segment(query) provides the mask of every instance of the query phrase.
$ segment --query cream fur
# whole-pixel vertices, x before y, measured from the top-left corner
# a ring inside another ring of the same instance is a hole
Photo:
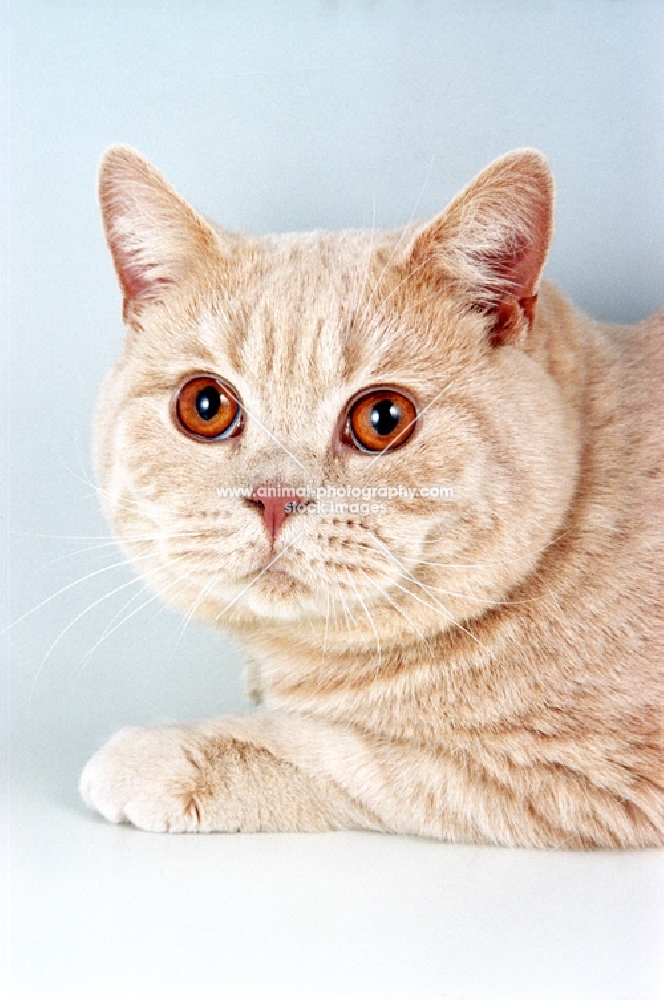
[[[534,150],[515,151],[490,166],[431,224],[394,233],[341,232],[253,238],[221,233],[196,214],[137,152],[116,146],[103,162],[99,189],[106,232],[125,300],[126,348],[101,393],[96,424],[96,464],[108,518],[138,569],[169,604],[232,632],[246,647],[250,688],[263,703],[257,713],[184,727],[123,730],[90,760],[81,779],[83,798],[108,818],[155,830],[304,830],[368,828],[468,841],[546,847],[664,845],[664,616],[662,556],[664,541],[664,312],[630,328],[602,326],[579,314],[540,276],[551,237],[553,188],[546,161]],[[396,499],[380,515],[288,516],[273,549],[257,506],[216,494],[217,485],[266,484],[453,485],[454,500]],[[416,400],[422,415],[408,444],[377,459],[338,445],[339,422],[352,396],[366,386],[400,386]],[[240,395],[247,416],[242,434],[228,441],[200,442],[182,435],[173,421],[173,394],[183,379],[199,371],[228,379]]]

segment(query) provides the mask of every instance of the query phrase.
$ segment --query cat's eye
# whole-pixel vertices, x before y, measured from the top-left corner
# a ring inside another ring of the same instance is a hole
[[[393,450],[404,444],[414,432],[417,416],[417,412],[414,404],[405,394],[390,388],[380,388],[370,390],[364,393],[352,403],[342,430],[342,442],[368,452],[381,452],[388,449]]]
[[[178,423],[189,434],[206,439],[229,438],[240,432],[242,425],[242,410],[235,391],[223,381],[212,375],[201,375],[189,379],[180,389],[176,398],[175,411]]]

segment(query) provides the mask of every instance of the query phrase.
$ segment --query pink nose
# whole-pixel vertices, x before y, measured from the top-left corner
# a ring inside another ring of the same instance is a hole
[[[292,498],[288,496],[288,489],[282,488],[282,492],[286,492],[286,496],[278,496],[270,495],[277,491],[277,487],[266,484],[261,484],[253,489],[251,499],[254,503],[262,505],[264,520],[271,542],[274,542],[286,518],[291,511],[286,509],[292,502]]]

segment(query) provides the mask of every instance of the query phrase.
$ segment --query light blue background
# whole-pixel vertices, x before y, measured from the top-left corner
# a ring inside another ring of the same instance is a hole
[[[71,582],[121,559],[115,547],[98,548],[107,533],[89,478],[90,421],[98,386],[121,346],[120,299],[98,219],[94,175],[104,147],[121,140],[142,150],[198,209],[231,229],[257,231],[397,225],[434,214],[492,158],[516,146],[537,145],[548,155],[558,183],[557,235],[546,274],[596,318],[628,322],[664,304],[664,3],[635,0],[412,2],[229,2],[13,0],[8,11],[9,69],[11,516],[11,618],[16,619]],[[178,617],[149,603],[82,661],[137,585],[103,596],[133,578],[120,566],[71,587],[11,629],[11,789],[9,835],[11,996],[279,996],[507,998],[638,1000],[661,997],[664,872],[661,853],[568,855],[465,848],[356,834],[327,837],[164,838],[96,822],[79,803],[75,784],[86,757],[120,724],[198,717],[246,707],[239,679],[239,655],[223,638],[191,624],[182,636]]]

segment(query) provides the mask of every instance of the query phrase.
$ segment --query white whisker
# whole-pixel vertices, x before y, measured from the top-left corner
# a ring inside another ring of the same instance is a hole
[[[330,617],[330,591],[328,585],[327,590],[327,603],[325,621],[325,625],[321,661],[320,667],[322,667],[324,663],[327,650],[328,633]]]
[[[61,640],[77,622],[94,608],[115,594],[138,582],[135,578],[115,588],[100,597],[90,604],[72,619],[66,627],[62,630],[51,644],[45,654],[38,668],[32,683],[30,694],[28,701],[28,711],[29,711],[36,684],[43,668],[52,651]]]
[[[153,553],[148,553],[143,556],[134,556],[130,559],[124,559],[86,574],[78,579],[64,586],[32,608],[20,616],[0,631],[0,634],[5,631],[14,627],[22,621],[56,598],[76,586],[101,574],[120,567],[131,566],[134,562],[139,562],[152,557]]]
[[[358,288],[353,308],[350,312],[350,318],[356,312],[364,295],[372,260],[375,234],[376,197],[374,192],[373,202],[372,223],[371,235],[362,284]]]
[[[412,211],[407,223],[402,229],[398,240],[395,244],[386,262],[374,284],[372,291],[368,299],[362,316],[358,325],[361,326],[375,294],[379,287],[381,281],[388,269],[392,261],[400,249],[405,236],[409,234],[410,227],[420,202],[428,183],[435,159],[435,153],[431,159],[424,182],[419,193]],[[380,302],[378,308],[380,309],[383,302]],[[409,277],[413,271],[409,271]],[[397,287],[400,287],[401,281]]]
[[[360,605],[363,609],[372,629],[376,640],[377,652],[377,663],[376,670],[380,668],[382,661],[382,653],[379,635],[373,617],[369,611],[356,586],[348,567],[345,567],[347,575]]]
[[[428,640],[424,634],[406,613],[396,603],[388,593],[384,590],[362,570],[361,570],[370,585],[374,587],[392,606],[401,616],[405,618],[423,642],[427,647],[433,659],[435,659],[433,650]]]
[[[417,414],[406,426],[400,434],[405,434],[408,429],[427,412],[428,409],[436,403],[453,384],[453,382],[448,382],[424,408],[421,412]],[[366,465],[365,472],[383,455],[390,449],[391,445],[387,445],[386,447],[376,454],[372,460]]]
[[[536,597],[513,601],[505,600],[493,600],[486,597],[477,597],[469,593],[459,593],[434,586],[421,584],[428,592],[435,593],[439,593],[462,600],[466,600],[484,605],[489,604],[494,607],[515,605],[516,606],[533,603],[540,603],[542,598]]]
[[[455,619],[449,610],[429,592],[425,585],[416,579],[398,559],[394,556],[386,545],[373,533],[369,531],[369,534],[379,546],[395,563],[402,571],[405,575],[407,579],[423,590],[431,599],[438,608],[452,624],[465,633],[487,652],[491,658],[495,658],[493,652],[467,628]],[[412,598],[417,599],[416,595],[395,583],[393,584],[408,593]]]
[[[251,581],[247,586],[243,588],[229,604],[216,616],[215,620],[219,620],[270,568],[282,557],[289,548],[305,534],[305,530],[303,530],[290,541]]]
[[[209,534],[217,535],[216,529],[209,528],[198,531],[171,533],[133,536],[129,535],[123,536],[123,541],[132,543],[145,542],[158,543],[164,541],[170,541],[181,538],[205,538]],[[44,567],[50,566],[69,558],[112,547],[121,547],[118,539],[112,536],[110,540],[93,545],[84,547],[61,555],[45,563]],[[44,536],[48,537],[58,537],[56,536]]]
[[[202,587],[197,597],[193,603],[181,627],[178,632],[174,646],[173,652],[176,650],[193,616],[203,600],[205,596],[210,590],[222,572],[218,570]]]
[[[184,580],[192,576],[195,570],[189,569],[156,593],[119,621],[111,628],[104,632],[104,633],[88,652],[82,661],[83,665],[87,662],[99,645],[130,619],[155,601],[161,598]],[[161,572],[168,570],[178,560],[174,560],[167,566],[158,567]],[[143,588],[142,593],[149,588]]]
[[[384,328],[384,321],[386,306],[389,301],[403,285],[409,282],[415,274],[427,265],[428,261],[424,261],[414,268],[409,269],[407,274],[381,299],[370,319],[367,329],[375,328],[379,330]],[[396,323],[399,323],[406,314],[414,308],[429,300],[439,296],[440,292],[436,291],[425,296],[420,297],[416,303],[401,311]]]
[[[339,594],[339,598],[341,603],[345,618],[347,633],[348,631],[349,641],[352,641],[351,616],[342,590],[339,581],[336,581],[337,590]],[[353,619],[352,624],[356,624],[354,618]]]

